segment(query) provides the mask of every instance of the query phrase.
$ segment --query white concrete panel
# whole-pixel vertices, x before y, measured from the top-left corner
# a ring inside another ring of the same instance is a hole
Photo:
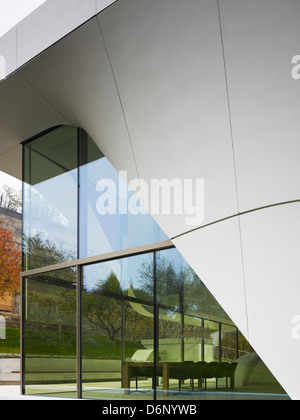
[[[247,299],[250,343],[292,399],[300,399],[300,363],[299,359],[300,341],[299,331],[300,317],[300,260],[299,256],[300,244],[300,203],[278,206],[254,212],[241,216],[241,227],[244,263],[245,276],[247,287]],[[293,319],[298,315],[298,320],[294,326]],[[293,328],[298,335],[293,337]]]
[[[10,74],[16,70],[17,66],[16,53],[17,55],[16,32],[16,28],[13,28],[3,36],[0,39],[0,65],[4,66],[4,70],[1,66],[0,71],[0,82],[4,72],[6,78]],[[4,64],[1,59],[2,56],[4,59]]]
[[[112,4],[116,2],[116,0],[96,0],[97,4],[97,10],[98,14],[100,12]]]
[[[62,124],[66,124],[67,120],[59,113],[42,97],[17,73],[16,73],[0,84],[0,96],[3,106],[1,106],[0,119],[1,134],[0,135],[0,155],[12,149],[21,142],[34,135],[50,127]],[[10,165],[12,166],[16,163],[12,161]]]
[[[27,62],[76,28],[96,14],[96,5],[95,0],[48,0],[24,20],[18,24],[17,28],[18,50],[18,67]]]
[[[194,270],[210,291],[221,306],[247,339],[248,336],[247,317],[247,312],[245,302],[245,292],[242,261],[240,237],[239,223],[237,218],[232,218],[225,221],[208,226],[182,236],[172,241],[185,259]]]
[[[117,170],[127,170],[129,180],[137,177],[136,169],[123,114],[115,84],[103,42],[97,19],[94,18],[42,54],[27,66],[20,70],[24,77],[48,100],[67,117],[71,123],[86,130]]]
[[[238,212],[237,208],[234,171],[221,42],[217,5],[210,0],[163,0],[159,1],[139,0],[122,0],[98,16],[108,50],[123,105],[137,164],[139,176],[150,184],[151,179],[205,179],[205,213],[204,224]],[[192,228],[186,224],[186,215],[156,215],[152,214],[170,238]]]
[[[1,37],[14,27],[25,18],[29,15],[40,6],[47,0],[26,0],[28,1],[20,0],[11,0],[7,1],[5,0],[0,2],[0,37]]]
[[[246,210],[274,203],[287,201],[299,198],[300,184],[300,169],[298,156],[300,152],[299,134],[300,130],[300,81],[292,80],[292,57],[300,53],[299,45],[300,33],[300,2],[296,0],[222,0],[220,3],[222,20],[233,129],[237,174],[240,210]]]

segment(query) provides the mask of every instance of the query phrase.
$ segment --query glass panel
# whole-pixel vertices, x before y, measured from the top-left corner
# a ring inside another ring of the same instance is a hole
[[[59,271],[30,277],[25,279],[24,288],[24,324],[25,394],[46,394],[50,396],[76,397],[76,269],[66,269]]]
[[[123,293],[131,298],[141,299],[140,300],[153,303],[154,294],[153,290],[153,267],[154,257],[153,252],[149,254],[144,254],[128,258],[122,260],[123,268]]]
[[[72,127],[60,127],[24,145],[24,172],[23,207],[23,233],[24,269],[28,270],[71,260],[77,258],[77,129]]]
[[[148,302],[153,302],[153,254],[143,254],[132,257],[119,259],[97,264],[86,266],[84,270],[84,282],[86,290],[90,291],[95,290],[103,292],[107,292],[117,294],[122,294],[134,299],[139,299]]]
[[[277,382],[242,335],[227,314],[214,298],[201,280],[189,266],[175,248],[156,253],[156,266],[158,317],[158,367],[162,369],[161,376],[158,381],[157,394],[158,399],[168,399],[176,396],[176,399],[236,399],[255,398],[263,399],[267,397],[280,398],[285,393]]]
[[[285,391],[281,386],[273,375],[240,331],[239,332],[238,337],[239,356],[236,362],[238,362],[238,366],[235,377],[235,385],[236,389],[246,393],[261,394],[261,398],[270,399],[272,398],[277,399],[283,398],[284,394],[288,398]]]
[[[182,328],[182,314],[178,312],[175,312],[172,310],[159,309],[159,352],[158,356],[160,361],[179,362],[184,360],[184,356],[182,342],[183,333]]]
[[[185,348],[184,360],[199,362],[204,360],[205,348],[205,337],[204,320],[198,317],[189,315],[184,315],[184,350]]]
[[[104,296],[95,290],[90,292],[85,289],[83,297],[83,316],[82,321],[83,325],[82,348],[82,366],[83,398],[93,398],[104,399],[116,397],[116,391],[122,387],[122,301],[114,298]]]
[[[133,279],[140,269],[144,269],[143,264],[146,260],[147,266],[153,267],[153,254],[133,257],[87,266],[83,270],[82,326],[83,332],[82,336],[83,356],[82,364],[83,368],[83,398],[89,398],[106,399],[111,398],[118,399],[131,398],[134,391],[134,398],[144,397],[152,399],[153,395],[154,344],[153,337],[153,321],[154,317],[153,306],[145,304],[146,299],[142,300],[135,297],[139,294],[138,282]],[[153,276],[151,289],[151,279],[147,277],[149,296],[146,291],[141,294],[150,301],[153,297]],[[131,280],[135,287],[128,291]]]
[[[153,306],[143,305],[137,302],[125,300],[125,319],[124,342],[125,359],[124,362],[124,381],[123,386],[126,397],[132,399],[153,399],[154,381],[154,317]]]
[[[114,260],[108,262],[90,265],[84,267],[84,289],[85,293],[96,293],[105,292],[112,293],[117,295],[122,293],[122,265],[120,260]]]
[[[224,361],[233,362],[237,360],[239,356],[238,351],[238,329],[234,326],[223,324],[221,326],[221,338],[222,342],[221,351],[221,357],[222,361]]]
[[[82,164],[80,168],[80,223],[82,234],[80,238],[80,258],[87,257],[156,242],[168,239],[150,215],[146,214],[139,201],[132,191],[128,189],[127,182],[119,174],[107,159],[99,151],[90,138],[88,138],[87,146],[88,150],[81,154],[87,156],[87,162]]]
[[[189,265],[184,261],[184,309],[186,313],[191,314],[197,317],[204,319],[209,319],[226,323],[234,325],[229,317],[210,292],[205,285]]]
[[[205,320],[204,320],[205,342],[205,347],[204,360],[207,362],[212,362],[219,361],[220,359],[219,353],[220,347],[220,324],[216,322]]]
[[[182,309],[183,299],[184,275],[185,277],[184,268],[184,260],[177,250],[175,248],[156,253],[156,270],[157,292],[157,303],[170,306],[175,309]]]

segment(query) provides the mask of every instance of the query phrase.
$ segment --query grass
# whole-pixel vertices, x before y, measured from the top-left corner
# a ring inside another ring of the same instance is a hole
[[[20,352],[20,329],[6,328],[6,339],[0,339],[0,353],[19,354]]]
[[[26,330],[25,337],[25,349],[26,355],[39,356],[76,357],[76,334],[71,332],[48,331],[42,330]],[[83,356],[88,358],[113,359],[121,359],[122,355],[122,344],[120,340],[110,340],[109,338],[92,335],[83,335]],[[20,329],[6,328],[6,339],[0,339],[0,353],[20,354]],[[125,358],[130,357],[134,354],[136,350],[143,348],[140,342],[129,340],[125,342]]]

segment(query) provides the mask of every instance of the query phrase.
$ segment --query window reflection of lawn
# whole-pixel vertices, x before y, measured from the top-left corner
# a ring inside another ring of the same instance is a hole
[[[76,333],[71,332],[45,331],[41,330],[27,330],[26,351],[27,356],[33,355],[46,356],[75,356]],[[90,335],[85,340],[83,348],[83,358],[108,359],[116,359],[121,360],[122,356],[122,344],[120,340],[110,340],[109,338]],[[144,348],[139,341],[125,341],[125,358],[130,357],[139,349]],[[19,330],[12,330],[9,346],[12,351],[19,351]]]

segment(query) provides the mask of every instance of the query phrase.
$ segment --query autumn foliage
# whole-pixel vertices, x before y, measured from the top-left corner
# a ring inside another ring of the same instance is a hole
[[[21,261],[21,251],[20,247],[16,244],[14,239],[12,233],[4,227],[2,222],[0,220],[0,298],[7,294],[14,294],[19,291],[20,283]]]

